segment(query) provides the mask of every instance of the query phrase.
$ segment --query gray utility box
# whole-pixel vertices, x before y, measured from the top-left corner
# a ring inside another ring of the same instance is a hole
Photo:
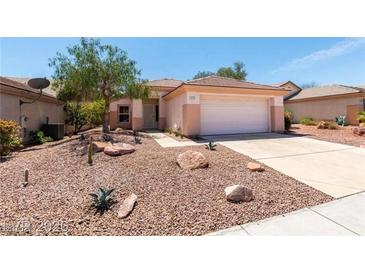
[[[60,123],[54,123],[50,124],[43,124],[41,128],[41,129],[46,137],[47,136],[54,138],[52,139],[57,140],[63,139],[64,135],[64,124]]]

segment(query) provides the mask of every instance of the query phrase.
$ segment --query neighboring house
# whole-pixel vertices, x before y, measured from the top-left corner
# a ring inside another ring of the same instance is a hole
[[[215,76],[209,76],[202,78],[184,82],[172,79],[167,79],[152,81],[148,83],[151,87],[152,93],[149,99],[145,101],[140,100],[120,99],[111,103],[110,114],[110,125],[112,130],[118,127],[137,129],[158,129],[171,128],[180,129],[185,136],[221,134],[252,133],[278,131],[284,131],[284,119],[283,96],[288,95],[288,89],[284,88],[258,84],[227,78]]]
[[[273,86],[280,87],[287,89],[288,89],[288,94],[284,96],[284,100],[285,100],[289,98],[294,96],[299,93],[302,89],[294,83],[290,81],[286,81],[281,83],[273,84]]]
[[[335,120],[335,118],[341,115],[345,115],[346,117],[347,124],[354,125],[358,125],[357,116],[357,112],[361,111],[365,109],[365,89],[360,87],[347,86],[343,85],[330,85],[326,86],[322,86],[304,89],[287,98],[284,103],[285,107],[293,112],[293,120],[296,124],[302,117],[310,117],[316,120]]]
[[[23,141],[28,141],[30,131],[38,130],[42,124],[49,122],[50,123],[64,123],[64,112],[62,103],[57,100],[54,92],[49,88],[43,90],[42,95],[36,102],[30,104],[26,103],[22,104],[19,102],[30,102],[39,97],[39,90],[31,89],[26,83],[28,79],[24,78],[2,77],[0,75],[0,119],[14,120],[20,124],[22,128],[22,133]]]

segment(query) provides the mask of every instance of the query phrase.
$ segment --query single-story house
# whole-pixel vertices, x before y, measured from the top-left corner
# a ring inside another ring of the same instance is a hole
[[[29,79],[25,78],[3,77],[0,76],[0,119],[13,120],[21,124],[23,141],[25,142],[29,140],[29,135],[30,131],[38,130],[42,124],[49,123],[64,123],[64,115],[63,104],[56,99],[56,94],[49,88],[43,90],[42,95],[38,100],[33,103],[25,103],[30,102],[39,97],[39,90],[31,89],[26,83]]]
[[[123,98],[112,102],[110,109],[110,125],[112,130],[118,127],[137,129],[159,129],[170,128],[179,129],[185,136],[223,134],[252,133],[279,131],[284,131],[284,116],[283,97],[289,93],[287,88],[271,86],[222,77],[214,76],[206,77],[184,82],[172,79],[157,80],[149,82],[152,92],[150,98],[146,101]]]
[[[335,118],[341,115],[345,115],[346,117],[347,124],[354,125],[358,125],[357,116],[357,112],[361,111],[365,109],[365,89],[361,87],[357,87],[342,85],[326,85],[328,86],[323,86],[308,88],[295,92],[292,95],[285,98],[284,103],[285,108],[293,112],[293,120],[296,124],[302,117],[310,117],[317,121],[324,120],[335,120]]]

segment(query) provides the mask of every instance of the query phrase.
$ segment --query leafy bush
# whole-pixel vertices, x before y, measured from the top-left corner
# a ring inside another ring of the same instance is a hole
[[[365,123],[365,111],[361,111],[357,113],[357,119],[359,122],[360,123]]]
[[[291,111],[286,109],[284,113],[284,114],[285,130],[289,130],[291,127],[293,116],[293,115]]]
[[[209,141],[209,143],[205,145],[206,149],[211,150],[211,151],[216,150],[216,144],[213,143],[215,142]]]
[[[30,137],[33,143],[40,144],[42,144],[47,142],[51,142],[54,140],[51,137],[47,136],[44,135],[43,131],[39,130],[35,131],[31,131],[30,133]]]
[[[74,126],[74,133],[78,133],[82,128],[84,126],[88,124],[97,125],[102,124],[102,115],[104,108],[105,102],[102,100],[95,100],[97,101],[81,103],[70,101],[65,104],[66,118],[66,123],[70,125]]]
[[[4,156],[9,155],[12,149],[21,145],[21,140],[19,137],[19,132],[20,128],[16,122],[11,120],[4,120],[0,119],[0,156]]]
[[[99,188],[97,193],[93,193],[89,194],[93,199],[91,206],[92,207],[96,209],[95,213],[100,213],[101,216],[105,211],[109,210],[111,206],[114,202],[112,198],[111,199],[111,194],[114,190],[115,189],[110,189],[108,190],[103,188]]]
[[[318,124],[312,119],[314,118],[308,117],[304,117],[300,119],[300,124],[307,125],[314,125]]]

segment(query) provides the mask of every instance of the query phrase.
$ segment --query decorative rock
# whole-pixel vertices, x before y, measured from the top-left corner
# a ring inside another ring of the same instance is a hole
[[[130,145],[131,144],[121,143],[114,143],[112,147],[115,149],[119,150],[121,155],[131,153],[135,151],[135,150],[134,146]]]
[[[264,171],[264,167],[261,164],[253,162],[249,162],[247,165],[247,168],[251,170],[252,171],[256,171],[260,172]]]
[[[234,185],[226,188],[225,187],[225,192],[227,200],[230,201],[235,202],[239,202],[243,201],[244,202],[248,202],[252,200],[253,198],[253,191],[241,185]]]
[[[113,146],[109,146],[104,149],[104,153],[110,156],[119,156],[121,155],[120,151]]]
[[[101,142],[95,141],[94,143],[93,141],[94,151],[96,152],[100,152],[104,151],[104,150],[107,146],[111,146],[112,144],[109,142]]]
[[[191,169],[189,170],[200,168],[205,168],[209,166],[209,163],[205,156],[201,153],[196,151],[189,150],[185,152],[179,155],[178,154],[177,161],[178,165],[183,169]]]
[[[121,128],[116,128],[115,131],[117,133],[123,132],[123,129]]]
[[[133,192],[131,195],[124,200],[122,205],[120,207],[118,211],[118,218],[124,218],[128,216],[133,209],[135,204],[137,200],[137,194],[136,196]]]
[[[131,153],[135,151],[135,150],[134,146],[124,143],[116,143],[112,145],[105,147],[104,152],[106,154],[110,156],[119,156],[125,154]]]
[[[365,128],[363,127],[355,127],[353,130],[353,134],[361,136],[365,134]]]

